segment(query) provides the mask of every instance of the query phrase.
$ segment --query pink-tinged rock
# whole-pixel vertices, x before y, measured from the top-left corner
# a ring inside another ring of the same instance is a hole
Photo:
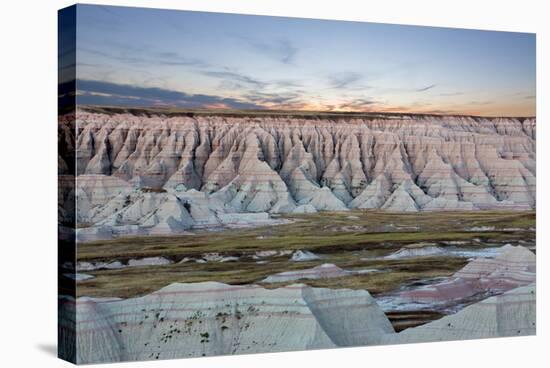
[[[371,119],[307,119],[284,117],[229,117],[216,116],[192,117],[137,116],[125,113],[109,115],[81,110],[78,114],[78,132],[74,137],[62,122],[58,137],[69,148],[77,148],[76,162],[77,174],[115,176],[138,187],[196,189],[211,194],[220,192],[226,204],[234,209],[253,212],[292,212],[296,206],[311,204],[317,210],[341,211],[350,208],[382,208],[391,211],[413,211],[503,209],[525,210],[536,207],[536,119],[494,118],[477,118],[458,116],[399,116]],[[70,168],[66,162],[61,162],[61,170],[66,172]]]
[[[478,258],[472,261],[446,281],[410,290],[403,291],[398,294],[399,298],[410,302],[425,303],[444,303],[467,298],[479,293],[489,292],[493,293],[502,292],[536,282],[536,256],[529,249],[519,246],[504,245],[495,258]]]
[[[410,343],[488,338],[495,337],[527,336],[536,334],[536,288],[534,283],[530,285],[513,289],[501,295],[491,297],[471,305],[456,313],[421,326],[410,328],[395,334],[387,334],[382,338],[382,343],[387,344]]]

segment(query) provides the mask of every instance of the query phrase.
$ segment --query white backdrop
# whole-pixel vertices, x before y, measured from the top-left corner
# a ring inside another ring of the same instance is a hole
[[[57,9],[70,5],[70,1],[56,0],[18,1],[2,1],[0,16],[0,62],[1,68],[0,91],[2,111],[0,138],[0,232],[0,266],[2,295],[0,299],[0,367],[60,367],[70,365],[55,358],[56,340],[56,271],[57,161],[56,157]],[[548,361],[549,337],[548,266],[550,262],[545,248],[550,232],[547,217],[550,207],[549,196],[545,190],[549,184],[549,152],[548,105],[550,30],[545,1],[467,0],[444,1],[413,0],[389,1],[219,0],[126,0],[118,0],[108,4],[319,18],[533,32],[537,32],[537,41],[538,199],[538,295],[537,316],[538,336],[534,337],[376,347],[354,348],[332,350],[133,363],[132,367],[213,367],[217,366],[246,368],[269,367],[397,366],[448,367],[479,366],[494,367],[543,366],[543,357]],[[92,0],[88,3],[105,3]],[[109,365],[117,368],[123,364]]]

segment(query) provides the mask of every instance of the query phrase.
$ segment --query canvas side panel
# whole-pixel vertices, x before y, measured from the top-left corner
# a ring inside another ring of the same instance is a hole
[[[76,166],[75,140],[76,134],[75,109],[76,95],[75,91],[76,81],[76,5],[58,11],[58,357],[76,364],[76,256],[76,222],[75,179]]]

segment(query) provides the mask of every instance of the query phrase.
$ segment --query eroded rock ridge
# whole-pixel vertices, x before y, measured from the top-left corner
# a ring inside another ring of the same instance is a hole
[[[76,157],[59,156],[60,175],[77,175],[77,193],[79,204],[79,223],[138,224],[149,221],[151,226],[161,223],[153,216],[166,218],[172,216],[176,221],[162,226],[186,228],[188,223],[237,223],[242,220],[230,216],[224,220],[223,215],[238,213],[307,213],[324,210],[335,211],[376,208],[391,211],[467,210],[486,209],[533,209],[536,205],[536,121],[531,118],[483,118],[448,116],[401,116],[382,118],[303,119],[294,117],[156,116],[138,116],[126,113],[108,114],[80,111],[75,124],[62,121],[59,131],[60,152],[76,152]]]

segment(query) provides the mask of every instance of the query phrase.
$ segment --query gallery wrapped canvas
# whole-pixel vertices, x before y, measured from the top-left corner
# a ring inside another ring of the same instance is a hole
[[[514,336],[535,335],[536,235],[535,231],[536,179],[535,34],[91,5],[76,5],[59,11],[59,167],[59,357],[75,363],[101,363]]]

